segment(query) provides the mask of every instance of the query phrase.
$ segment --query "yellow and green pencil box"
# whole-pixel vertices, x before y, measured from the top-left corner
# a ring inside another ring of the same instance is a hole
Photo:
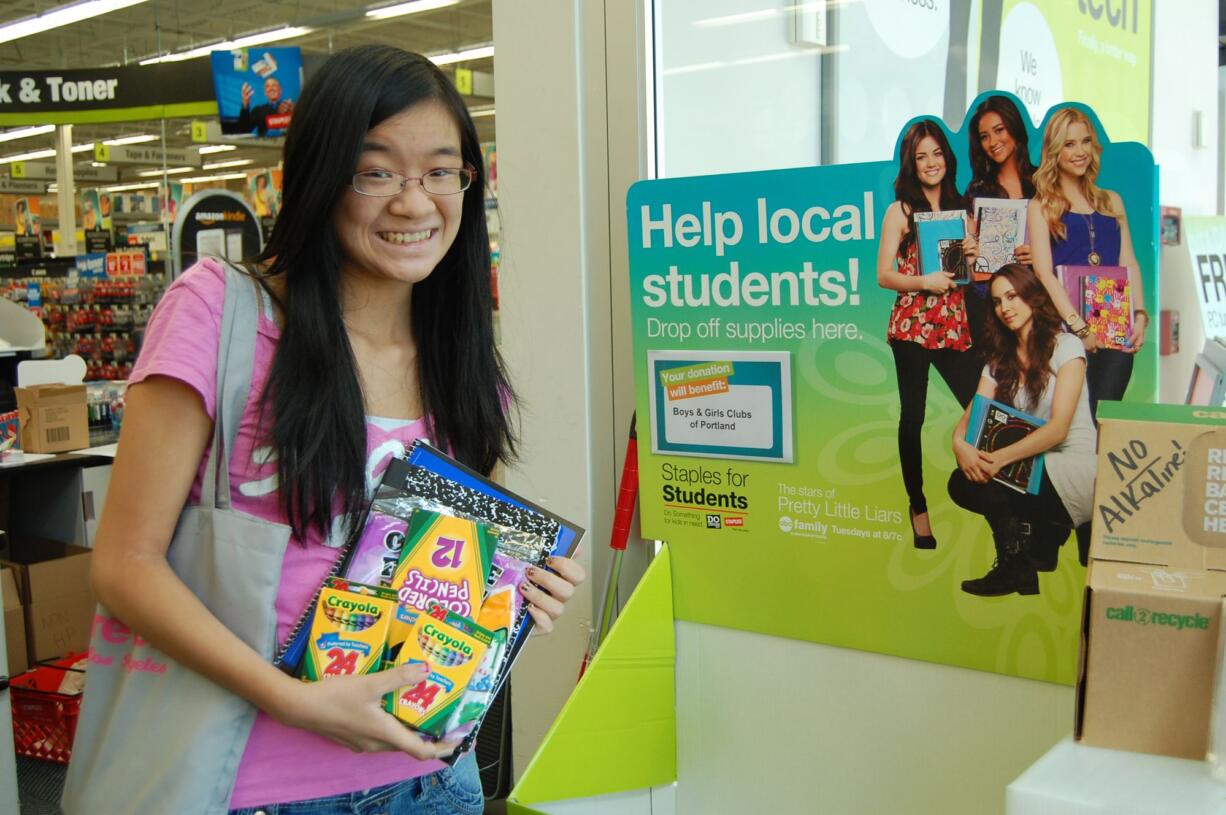
[[[390,589],[352,582],[341,578],[331,577],[326,580],[318,598],[311,623],[311,631],[302,671],[303,680],[314,681],[339,676],[374,673],[382,668],[388,632],[398,604],[396,592]]]
[[[399,687],[388,699],[387,709],[398,718],[421,732],[437,737],[443,734],[453,709],[458,705],[493,638],[493,633],[434,602],[427,612],[419,615],[395,662],[396,666],[425,662],[430,668],[429,676],[416,685]]]
[[[461,617],[475,619],[481,606],[497,540],[497,533],[484,523],[419,509],[410,518],[400,560],[393,576],[391,588],[396,591],[400,603],[388,636],[388,660],[398,664],[401,645],[410,637],[419,616],[435,603]]]

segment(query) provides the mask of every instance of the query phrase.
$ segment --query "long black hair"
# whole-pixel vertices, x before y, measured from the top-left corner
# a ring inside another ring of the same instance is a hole
[[[484,210],[485,173],[478,136],[463,100],[447,77],[426,58],[393,47],[370,45],[348,49],[329,58],[307,82],[297,102],[285,143],[281,210],[268,242],[255,261],[265,277],[279,279],[270,291],[282,311],[283,325],[262,400],[263,410],[272,414],[269,444],[276,453],[281,500],[295,536],[301,538],[310,526],[328,535],[335,501],[350,519],[359,514],[365,501],[366,422],[364,400],[354,355],[342,318],[342,252],[333,223],[335,210],[351,181],[368,130],[423,101],[442,103],[459,129],[463,162],[478,170],[463,200],[459,232],[442,260],[427,278],[414,284],[410,315],[421,401],[433,442],[484,474],[514,454],[515,434],[504,409],[513,395],[493,338],[489,243]]]
[[[894,187],[896,198],[902,205],[908,220],[908,230],[899,247],[905,251],[916,236],[914,213],[932,211],[917,173],[915,154],[920,142],[927,137],[934,139],[942,153],[946,166],[945,174],[940,184],[940,210],[966,209],[966,202],[956,187],[957,161],[942,127],[933,119],[919,119],[910,126],[904,136],[900,150],[899,171]]]
[[[985,151],[979,137],[979,126],[983,117],[989,113],[995,113],[1000,117],[1006,130],[1015,142],[1014,156],[1018,164],[1023,198],[1033,198],[1035,193],[1033,178],[1036,167],[1030,157],[1028,130],[1016,105],[1006,97],[997,95],[986,98],[977,108],[971,119],[968,135],[972,179],[967,188],[967,198],[984,197],[1008,198],[1008,196],[998,180],[999,166]]]

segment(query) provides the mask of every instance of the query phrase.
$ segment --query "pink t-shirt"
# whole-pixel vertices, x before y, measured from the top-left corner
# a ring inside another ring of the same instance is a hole
[[[444,766],[438,761],[423,762],[399,753],[357,754],[316,734],[283,726],[261,711],[254,722],[238,772],[230,806],[236,808],[324,797],[378,786],[430,773]],[[170,376],[198,391],[210,418],[215,418],[217,352],[225,286],[224,272],[218,261],[207,259],[189,269],[169,287],[149,321],[140,355],[129,381],[134,384],[152,375]],[[233,508],[263,519],[285,523],[279,503],[276,466],[258,425],[258,400],[271,365],[280,330],[267,307],[259,319],[252,385],[229,466]],[[338,557],[340,518],[336,518],[328,542],[312,527],[303,543],[292,539],[284,557],[276,601],[277,641],[282,643]],[[425,434],[422,420],[367,419],[367,489],[373,491],[392,457],[402,456],[413,441]],[[188,500],[199,501],[203,461]]]

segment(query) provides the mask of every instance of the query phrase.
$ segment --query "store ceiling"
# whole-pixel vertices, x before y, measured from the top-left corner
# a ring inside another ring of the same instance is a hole
[[[277,41],[268,45],[301,47],[304,53],[327,54],[356,44],[385,43],[427,54],[453,52],[493,42],[491,0],[460,0],[456,5],[384,20],[365,18],[365,9],[393,4],[394,0],[371,0],[367,4],[350,0],[150,0],[135,6],[0,45],[0,70],[85,68],[134,63],[153,56],[285,26],[307,26],[316,30],[296,38]],[[162,135],[161,120],[107,125],[76,125],[72,141],[77,144],[137,134]],[[280,145],[266,142],[263,146],[242,146],[235,150],[204,157],[214,161],[251,159],[253,163],[237,170],[276,165]],[[0,0],[0,25],[63,5],[64,0]],[[173,119],[165,121],[166,146],[180,149],[191,145],[189,119]],[[52,134],[0,144],[0,157],[54,146]],[[493,74],[492,57],[444,66],[444,72],[460,67]],[[475,117],[481,141],[494,140],[494,115]],[[123,166],[121,181],[150,181],[135,175],[149,167]],[[491,97],[471,97],[468,102],[473,109],[491,109],[494,101]]]

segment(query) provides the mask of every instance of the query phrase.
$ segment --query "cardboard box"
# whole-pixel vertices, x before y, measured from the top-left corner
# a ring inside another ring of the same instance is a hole
[[[21,448],[26,452],[41,453],[57,453],[89,447],[89,440],[85,385],[42,385],[15,388],[19,416]]]
[[[42,539],[14,537],[11,542],[8,561],[3,564],[14,568],[25,614],[29,661],[35,662],[87,649],[91,624],[96,603],[89,584],[90,550],[76,545]]]
[[[1201,760],[1207,753],[1223,599],[1226,594],[1226,410],[1184,405],[1142,405],[1104,402],[1099,405],[1098,463],[1078,681],[1075,732],[1078,739],[1094,745]]]
[[[0,592],[3,596],[3,612],[7,657],[7,674],[12,677],[28,669],[27,645],[24,614],[21,596],[18,592],[16,574],[12,568],[5,567],[0,570]]]

